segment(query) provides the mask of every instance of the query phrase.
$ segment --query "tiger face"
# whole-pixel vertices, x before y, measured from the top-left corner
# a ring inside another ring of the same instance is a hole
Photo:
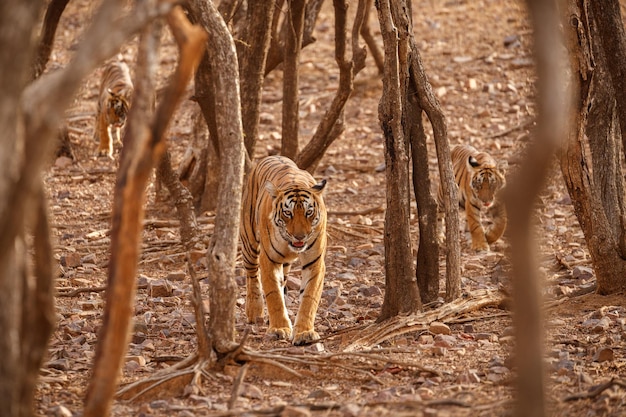
[[[500,169],[487,160],[481,164],[474,156],[469,156],[467,161],[468,165],[468,170],[471,174],[470,188],[473,199],[472,203],[487,209],[493,205],[496,193],[504,186],[504,177]]]
[[[320,301],[325,274],[326,228],[326,210],[322,193],[327,181],[316,182],[308,172],[299,169],[292,160],[280,156],[270,156],[261,160],[251,172],[244,190],[240,231],[243,265],[246,271],[246,317],[252,324],[263,317],[265,301],[269,318],[268,335],[280,339],[291,339],[295,345],[310,343],[321,338],[314,328],[315,317]],[[300,304],[293,327],[286,308],[284,288],[291,264],[298,260],[301,266]]]
[[[310,243],[312,243],[319,234],[319,230],[318,226],[322,215],[316,198],[316,194],[320,194],[325,186],[326,182],[325,180],[314,186],[309,190],[304,190],[296,188],[292,188],[282,191],[277,189],[269,180],[266,184],[267,191],[272,196],[274,205],[272,222],[291,251],[297,253],[305,251]]]
[[[107,92],[109,96],[107,100],[107,121],[109,125],[117,128],[121,128],[125,125],[128,111],[129,111],[129,103],[127,99],[124,94],[118,94],[108,88]]]

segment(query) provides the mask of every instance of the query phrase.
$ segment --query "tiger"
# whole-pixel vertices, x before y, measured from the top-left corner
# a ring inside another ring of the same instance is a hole
[[[504,205],[498,196],[506,183],[504,172],[506,165],[506,161],[496,165],[495,159],[487,153],[478,151],[470,145],[456,145],[451,152],[451,156],[456,184],[459,190],[459,206],[465,210],[467,226],[471,235],[471,249],[478,251],[489,250],[489,245],[497,241],[504,233],[507,222],[507,217]],[[443,240],[444,215],[443,210],[444,192],[440,183],[438,195],[438,218],[440,240]],[[494,221],[486,233],[481,222],[481,213],[484,210],[488,211]]]
[[[131,102],[133,90],[133,86],[128,65],[123,61],[118,59],[108,62],[103,70],[97,106],[96,119],[96,127],[94,133],[95,140],[99,142],[98,152],[98,156],[104,156],[113,157],[113,140],[121,145],[121,129],[124,127]]]
[[[245,310],[248,322],[253,323],[263,318],[264,309],[263,296],[267,305],[269,320],[267,335],[279,340],[290,339],[294,345],[304,345],[319,340],[320,336],[314,329],[314,323],[320,301],[325,275],[325,255],[327,243],[326,225],[327,213],[322,194],[327,180],[318,182],[306,171],[299,169],[293,161],[283,156],[269,156],[260,160],[250,173],[243,194],[240,234],[243,264],[246,274],[246,297]],[[285,284],[291,265],[298,258],[301,264],[302,277],[299,295],[300,304],[293,328],[285,304]]]

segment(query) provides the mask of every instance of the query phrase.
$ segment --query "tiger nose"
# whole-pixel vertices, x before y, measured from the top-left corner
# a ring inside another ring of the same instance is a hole
[[[298,241],[302,241],[306,238],[306,234],[302,233],[296,233],[295,235],[294,233],[294,238]]]

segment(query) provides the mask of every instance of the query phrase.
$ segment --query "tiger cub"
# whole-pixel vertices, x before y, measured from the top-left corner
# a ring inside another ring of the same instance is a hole
[[[125,62],[120,60],[116,60],[108,62],[103,71],[97,107],[96,120],[96,126],[94,134],[94,138],[99,142],[98,155],[112,158],[113,152],[113,140],[121,144],[121,130],[124,126],[131,102],[133,90],[133,84],[131,80],[129,68]]]
[[[490,245],[500,238],[505,231],[507,220],[504,204],[497,197],[499,192],[505,185],[504,171],[506,163],[496,164],[495,160],[487,153],[478,151],[470,145],[456,145],[451,152],[451,156],[456,183],[459,188],[459,206],[465,210],[467,226],[470,232],[472,242],[471,246],[473,250],[488,250]],[[438,196],[440,240],[443,236],[442,230],[444,224],[443,201],[444,197],[443,190],[440,184]],[[485,209],[493,218],[493,223],[486,233],[481,222],[481,213]]]
[[[325,273],[325,254],[327,242],[326,227],[327,215],[322,193],[327,181],[316,182],[308,172],[301,170],[288,157],[270,156],[259,161],[250,174],[243,195],[240,235],[242,246],[243,263],[247,276],[246,314],[249,323],[253,323],[264,315],[263,295],[267,306],[269,321],[268,334],[279,339],[291,339],[295,345],[307,344],[321,338],[313,327],[322,292]],[[292,262],[298,258],[303,268],[300,292],[300,304],[293,329],[285,304],[284,291],[287,276]]]

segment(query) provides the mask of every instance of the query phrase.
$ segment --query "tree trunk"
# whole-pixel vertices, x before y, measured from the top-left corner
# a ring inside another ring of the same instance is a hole
[[[194,16],[208,32],[210,46],[207,50],[208,60],[202,61],[209,65],[208,72],[212,75],[215,116],[214,122],[217,127],[216,137],[220,147],[220,184],[217,198],[217,208],[214,232],[209,245],[208,255],[210,292],[210,331],[214,349],[221,354],[231,351],[237,346],[234,339],[235,319],[235,307],[237,287],[234,277],[235,264],[237,251],[243,182],[245,149],[242,128],[237,57],[234,42],[226,25],[212,3],[198,0],[195,4]]]
[[[617,240],[622,236],[615,236],[607,216],[598,187],[593,181],[588,159],[585,154],[584,135],[588,120],[588,110],[594,99],[591,87],[593,66],[593,43],[599,41],[593,37],[588,23],[594,18],[586,14],[585,0],[580,0],[576,3],[571,3],[566,16],[571,24],[567,26],[567,44],[572,56],[573,89],[579,96],[573,112],[573,121],[566,150],[561,157],[561,167],[568,190],[573,202],[575,213],[582,228],[595,271],[598,286],[597,291],[601,294],[608,294],[626,289],[626,263]],[[594,137],[589,140],[597,143],[611,141],[611,137]],[[604,114],[611,119],[603,121],[594,120],[593,125],[604,123],[610,125],[613,121],[612,115]],[[606,161],[602,161],[592,171],[605,169]],[[592,128],[589,133],[596,133],[596,129]],[[608,187],[616,187],[614,182]]]
[[[275,7],[275,0],[269,1],[253,1],[248,4],[247,27],[242,44],[247,45],[239,49],[239,65],[241,85],[242,120],[246,150],[251,160],[254,156],[254,149],[256,144],[261,100],[261,94],[265,72],[265,66],[270,44],[272,19]]]
[[[344,108],[353,90],[353,80],[357,73],[365,67],[366,52],[364,48],[360,48],[358,44],[358,35],[364,16],[364,1],[360,0],[356,18],[353,24],[352,39],[352,59],[348,60],[346,55],[347,39],[347,13],[348,5],[346,1],[338,1],[333,1],[335,13],[335,57],[339,70],[339,86],[330,107],[320,122],[312,138],[297,156],[296,161],[299,167],[313,173],[325,152],[332,143],[344,130]]]
[[[620,4],[619,0],[588,0],[583,3],[590,6],[594,21],[596,22],[597,32],[599,39],[592,37],[592,42],[601,44],[606,56],[611,58],[606,61],[609,73],[611,77],[617,105],[617,112],[621,128],[622,147],[626,152],[626,33],[620,10]]]
[[[87,392],[84,413],[86,417],[105,416],[109,414],[119,371],[126,351],[135,293],[135,280],[142,228],[143,206],[146,185],[152,170],[165,150],[163,138],[169,122],[202,55],[207,36],[202,29],[191,25],[180,7],[176,7],[168,16],[168,23],[180,50],[179,64],[153,117],[151,115],[155,84],[156,48],[161,30],[151,30],[142,37],[137,68],[138,74],[133,106],[131,111],[114,194],[107,300],[93,367],[93,372]],[[152,118],[152,125],[147,125]]]
[[[620,125],[617,112],[616,101],[616,94],[610,74],[607,59],[600,41],[592,41],[589,52],[594,64],[591,74],[591,91],[593,91],[593,100],[588,110],[586,130],[592,156],[593,172],[593,180],[595,187],[600,192],[599,196],[612,232],[623,258],[626,254],[626,216],[624,204],[624,181],[622,173],[622,149]],[[601,39],[595,16],[588,21],[591,40]],[[591,7],[591,14],[604,13],[603,9],[594,13]]]
[[[460,250],[458,204],[458,193],[451,162],[450,148],[447,136],[447,126],[446,121],[437,99],[427,78],[423,64],[414,38],[411,36],[411,56],[412,60],[410,68],[411,78],[416,88],[418,100],[428,117],[432,125],[438,162],[439,174],[444,193],[447,197],[444,201],[446,232],[446,301],[450,302],[461,295],[460,268]],[[427,275],[418,277],[418,282],[423,282],[424,287],[431,287],[431,292],[440,285],[431,281],[438,280],[438,272],[436,276]],[[428,249],[424,248],[424,257],[427,251],[432,256],[436,250],[431,246],[434,236],[424,236],[430,243]],[[433,266],[423,265],[424,269],[419,270],[427,274],[432,270]],[[421,233],[429,233],[431,225],[423,230],[420,226],[420,239],[422,239]],[[431,294],[423,299],[430,300]]]
[[[408,25],[401,26],[392,16],[392,8],[399,8],[399,0],[382,0],[377,3],[378,13],[384,45],[385,57],[383,80],[383,92],[379,106],[379,114],[385,142],[386,184],[386,205],[384,235],[385,257],[385,275],[386,289],[381,313],[378,322],[400,314],[409,314],[419,311],[421,307],[419,292],[415,280],[415,272],[412,258],[409,225],[410,210],[409,167],[408,145],[402,121],[408,80]]]
[[[431,184],[429,170],[429,162],[427,146],[427,140],[422,117],[422,109],[419,104],[417,92],[413,82],[409,94],[408,107],[404,123],[408,127],[412,154],[412,167],[413,189],[416,200],[419,228],[419,243],[416,264],[416,278],[422,303],[426,303],[436,300],[439,294],[439,245],[437,237],[437,203],[431,192]]]
[[[283,70],[283,94],[282,117],[282,141],[281,154],[295,161],[298,152],[299,134],[299,75],[298,70],[304,25],[305,6],[306,0],[287,0],[288,4],[287,18],[289,22],[285,40]]]
[[[37,21],[43,2],[27,2],[6,0],[0,3],[0,27],[12,29],[0,31],[0,88],[1,93],[0,98],[0,159],[0,213],[15,219],[13,212],[16,208],[10,198],[17,185],[21,156],[16,153],[24,144],[25,137],[20,134],[18,117],[20,97],[31,76],[31,62],[35,48],[31,38],[32,28],[37,26]],[[23,220],[16,225],[0,222],[0,231],[3,236],[8,233],[7,227],[17,228],[0,246],[0,328],[2,332],[0,339],[0,350],[2,357],[0,364],[0,416],[32,415],[30,400],[22,398],[23,390],[35,388],[33,383],[30,387],[21,365],[22,359],[31,354],[22,350],[21,339],[25,330],[22,321],[22,301],[28,290],[25,286],[27,279],[26,263],[28,258],[24,232]],[[25,406],[29,410],[24,413]]]
[[[540,417],[545,415],[545,382],[543,360],[543,331],[541,286],[536,249],[537,245],[532,236],[532,215],[538,194],[542,188],[555,152],[559,149],[566,134],[571,99],[567,90],[567,74],[562,71],[561,55],[556,53],[562,44],[559,31],[560,21],[555,4],[538,0],[529,0],[528,4],[534,35],[534,51],[537,63],[538,111],[536,138],[528,147],[520,168],[513,177],[504,191],[504,198],[508,215],[511,247],[512,280],[514,296],[513,303],[516,347],[515,356],[517,370],[516,391],[517,395],[515,412],[516,416]]]

